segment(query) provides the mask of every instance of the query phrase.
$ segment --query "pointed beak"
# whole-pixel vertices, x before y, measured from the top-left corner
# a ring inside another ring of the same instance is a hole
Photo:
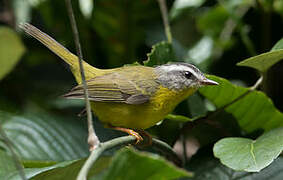
[[[218,85],[220,84],[212,80],[208,79],[205,79],[201,81],[201,85]]]

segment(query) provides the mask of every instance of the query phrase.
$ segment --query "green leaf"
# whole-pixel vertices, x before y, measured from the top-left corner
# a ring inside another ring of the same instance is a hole
[[[244,138],[226,138],[222,139],[215,144],[213,149],[214,155],[220,159],[222,163],[231,168],[235,170],[245,171],[252,172],[258,172],[270,164],[279,156],[283,149],[283,128],[279,128],[268,132],[264,134],[255,140]]]
[[[254,68],[261,72],[265,72],[272,66],[278,62],[283,59],[283,39],[281,39],[274,45],[270,52],[259,54],[261,55],[254,56],[250,58],[244,60],[236,64],[239,66],[245,66]]]
[[[10,156],[5,152],[1,150],[0,151],[0,179],[7,179],[8,174],[11,172],[17,171],[17,170],[13,161],[12,157]]]
[[[33,113],[33,115],[17,116],[6,113],[0,111],[0,121],[3,128],[7,134],[8,138],[14,143],[15,150],[23,160],[34,160],[57,161],[69,160],[76,159],[87,156],[88,152],[88,147],[86,142],[87,138],[87,129],[84,124],[76,119],[74,119],[67,117],[64,118],[48,114],[45,112],[41,112],[39,116],[39,114]]]
[[[230,105],[224,108],[225,111],[233,115],[233,116],[237,121],[240,127],[245,131],[249,133],[259,129],[269,130],[283,125],[283,114],[276,109],[272,101],[263,93],[259,91],[254,91],[248,92],[250,89],[234,85],[225,79],[219,77],[213,76],[209,76],[207,77],[218,82],[220,84],[217,86],[213,86],[200,88],[200,93],[213,103],[218,108],[222,108],[229,103]],[[231,103],[236,100],[237,102]]]
[[[0,38],[1,36],[0,43],[0,80],[4,77],[13,69],[17,62],[18,62],[25,51],[25,48],[22,42],[18,36],[14,31],[9,28],[2,26],[0,26]]]
[[[272,47],[271,51],[273,51],[283,49],[283,38],[281,39]]]
[[[52,170],[56,168],[61,168],[65,166],[71,165],[73,162],[77,162],[75,161],[66,161],[59,163],[52,166],[45,167],[41,168],[25,168],[24,170],[25,176],[29,179],[30,179],[40,174],[41,173],[43,173],[47,171]],[[17,180],[21,179],[19,177],[19,173],[17,172],[12,172],[8,174],[9,176],[9,180]]]
[[[265,53],[255,56],[252,57],[244,60],[236,64],[239,66],[244,66],[251,67],[255,69],[256,69],[261,72],[265,72],[272,66],[278,62],[283,59],[283,50],[276,50],[269,52]]]
[[[77,176],[81,168],[85,161],[85,159],[79,159],[81,160],[64,161],[51,166],[40,168],[25,168],[24,170],[25,174],[28,179],[37,180],[66,180],[75,179]],[[111,158],[106,156],[101,156],[97,161],[91,168],[89,172],[89,176],[93,176],[98,174],[106,168],[107,168],[110,162],[111,162]],[[9,180],[16,180],[20,179],[18,172],[14,170],[14,171],[10,170],[12,171],[6,171],[5,173]]]
[[[22,161],[21,161],[24,167],[27,168],[41,168],[54,165],[58,163],[55,161],[46,161],[30,160],[24,160]]]
[[[204,153],[200,155],[194,156],[190,161],[188,165],[188,170],[189,170],[194,172],[194,176],[193,178],[189,178],[187,179],[196,180],[207,180],[205,179],[214,180],[278,180],[283,179],[283,158],[281,157],[277,158],[272,164],[261,171],[252,173],[253,172],[235,171],[222,164],[217,160],[209,156],[204,157]]]
[[[144,60],[144,65],[147,66],[152,66],[156,65],[165,64],[170,61],[174,61],[174,53],[172,47],[172,46],[170,43],[166,42],[163,41],[163,42],[158,43],[152,46],[152,48],[151,52],[147,54],[148,59],[145,62]]]
[[[39,171],[35,168],[34,171],[36,170],[38,174],[31,179],[35,180],[51,180],[49,179],[56,180],[66,180],[75,179],[77,176],[82,166],[85,162],[85,158],[77,161],[65,162],[57,164],[48,168],[43,168]],[[88,177],[94,176],[98,174],[105,169],[106,169],[111,161],[111,159],[112,158],[103,156],[99,158],[96,162],[91,168],[89,172]]]
[[[134,180],[132,179],[139,180],[157,180],[161,179],[164,180],[175,179],[187,176],[187,177],[192,176],[192,174],[176,167],[159,156],[149,153],[143,153],[127,148],[125,148],[116,153],[116,154],[112,161],[111,165],[102,178],[104,180],[113,179]]]
[[[194,120],[185,116],[179,115],[168,114],[166,117],[166,119],[167,119],[179,122],[191,122]]]

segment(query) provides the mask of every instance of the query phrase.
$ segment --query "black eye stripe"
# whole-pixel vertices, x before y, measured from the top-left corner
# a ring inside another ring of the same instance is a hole
[[[187,79],[190,79],[193,75],[191,72],[187,71],[186,70],[184,74]]]

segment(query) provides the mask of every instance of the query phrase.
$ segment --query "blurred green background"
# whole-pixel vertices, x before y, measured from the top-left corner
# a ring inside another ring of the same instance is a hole
[[[213,74],[233,80],[237,83],[251,85],[259,75],[255,71],[244,67],[234,66],[237,62],[254,55],[268,51],[282,35],[283,29],[283,2],[279,0],[268,1],[260,0],[224,0],[214,1],[196,0],[192,1],[178,0],[167,1],[173,37],[173,45],[177,58],[171,61],[183,61],[192,63],[201,68],[204,72]],[[19,111],[25,108],[30,104],[37,104],[43,107],[53,108],[49,105],[55,103],[59,96],[67,92],[74,85],[74,80],[66,65],[56,56],[38,42],[18,31],[17,23],[24,22],[29,22],[46,32],[73,52],[75,52],[73,39],[64,1],[48,0],[0,0],[0,18],[1,28],[6,27],[13,29],[23,43],[25,51],[15,66],[5,78],[1,79],[0,86],[0,108],[10,111]],[[146,59],[146,54],[149,53],[152,45],[166,39],[158,3],[154,0],[138,0],[134,1],[128,0],[79,0],[73,2],[75,12],[78,24],[83,51],[84,59],[91,64],[100,68],[117,67],[137,61],[141,62]],[[269,74],[269,85],[266,91],[273,99],[277,107],[282,110],[281,78],[282,77],[281,63],[272,68]],[[4,43],[4,36],[0,37],[0,42]],[[11,47],[15,53],[19,50]],[[6,60],[1,58],[1,62]]]

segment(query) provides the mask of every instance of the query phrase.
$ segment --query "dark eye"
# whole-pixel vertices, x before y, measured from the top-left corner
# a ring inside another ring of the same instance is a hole
[[[187,79],[190,79],[193,75],[191,72],[187,71],[186,70],[185,74],[184,74]]]

